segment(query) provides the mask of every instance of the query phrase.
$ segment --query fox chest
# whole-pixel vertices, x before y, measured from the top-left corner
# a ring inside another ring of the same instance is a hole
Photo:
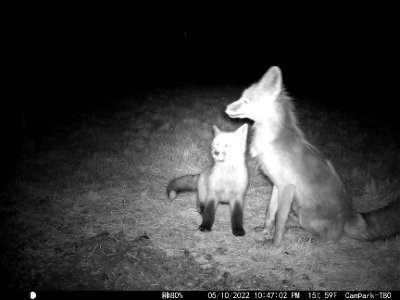
[[[281,164],[279,158],[275,153],[266,151],[260,153],[257,157],[258,162],[262,170],[274,183],[278,181],[282,177],[283,173],[280,168]]]
[[[243,195],[247,187],[248,182],[247,175],[247,170],[244,168],[238,168],[240,169],[218,170],[220,169],[214,170],[209,179],[209,195],[217,198],[221,201],[228,201],[233,197]]]
[[[293,180],[289,165],[291,160],[283,154],[272,147],[266,146],[261,149],[254,150],[257,152],[256,158],[262,170],[269,178],[274,184],[279,186],[283,182],[289,182]]]

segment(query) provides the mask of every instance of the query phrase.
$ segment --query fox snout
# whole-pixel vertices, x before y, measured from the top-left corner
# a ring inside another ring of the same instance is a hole
[[[217,150],[213,148],[212,153],[214,160],[218,161],[219,162],[223,162],[225,160],[226,152]]]
[[[246,108],[248,104],[247,103],[249,100],[246,98],[240,98],[240,99],[228,105],[227,106],[225,112],[229,117],[234,118],[243,118],[247,116]]]

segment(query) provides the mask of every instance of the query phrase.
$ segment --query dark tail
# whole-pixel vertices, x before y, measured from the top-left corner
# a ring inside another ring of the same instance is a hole
[[[177,197],[178,193],[188,191],[196,191],[197,189],[197,183],[199,178],[199,174],[195,174],[197,175],[185,175],[177,178],[171,181],[168,185],[167,190],[167,194],[168,198],[172,201],[173,200]]]
[[[351,237],[360,240],[368,240],[370,241],[390,237],[400,233],[400,199],[399,199],[382,208],[374,211],[362,214],[356,214],[349,220],[347,222],[344,228],[345,232]]]

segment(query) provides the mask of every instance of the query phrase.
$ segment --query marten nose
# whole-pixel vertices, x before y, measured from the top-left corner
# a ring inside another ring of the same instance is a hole
[[[215,150],[214,153],[217,157],[218,156],[220,152],[217,150]]]

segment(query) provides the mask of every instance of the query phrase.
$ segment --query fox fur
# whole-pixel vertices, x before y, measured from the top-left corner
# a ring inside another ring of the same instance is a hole
[[[351,201],[346,192],[342,181],[331,163],[313,146],[306,140],[303,133],[298,126],[292,102],[283,89],[281,70],[274,65],[264,75],[259,82],[252,85],[243,92],[240,99],[226,106],[226,113],[232,118],[247,118],[254,121],[251,147],[250,152],[252,157],[256,157],[262,170],[273,183],[272,195],[269,203],[263,228],[264,236],[271,236],[274,224],[273,244],[277,246],[281,243],[289,213],[291,208],[297,214],[301,227],[324,240],[338,240],[344,232],[352,238],[363,240],[372,240],[389,237],[400,232],[400,198],[383,208],[366,214],[354,213]]]
[[[245,232],[243,225],[243,206],[245,193],[248,185],[248,174],[245,160],[246,144],[248,125],[244,124],[234,132],[225,132],[220,130],[217,126],[213,125],[215,136],[213,140],[211,153],[215,164],[199,174],[193,175],[185,175],[172,180],[167,187],[167,196],[171,201],[175,199],[180,192],[189,191],[197,191],[197,199],[196,204],[199,211],[203,218],[199,231],[211,231],[214,222],[217,205],[221,203],[230,205],[232,234],[236,236],[244,236]]]

